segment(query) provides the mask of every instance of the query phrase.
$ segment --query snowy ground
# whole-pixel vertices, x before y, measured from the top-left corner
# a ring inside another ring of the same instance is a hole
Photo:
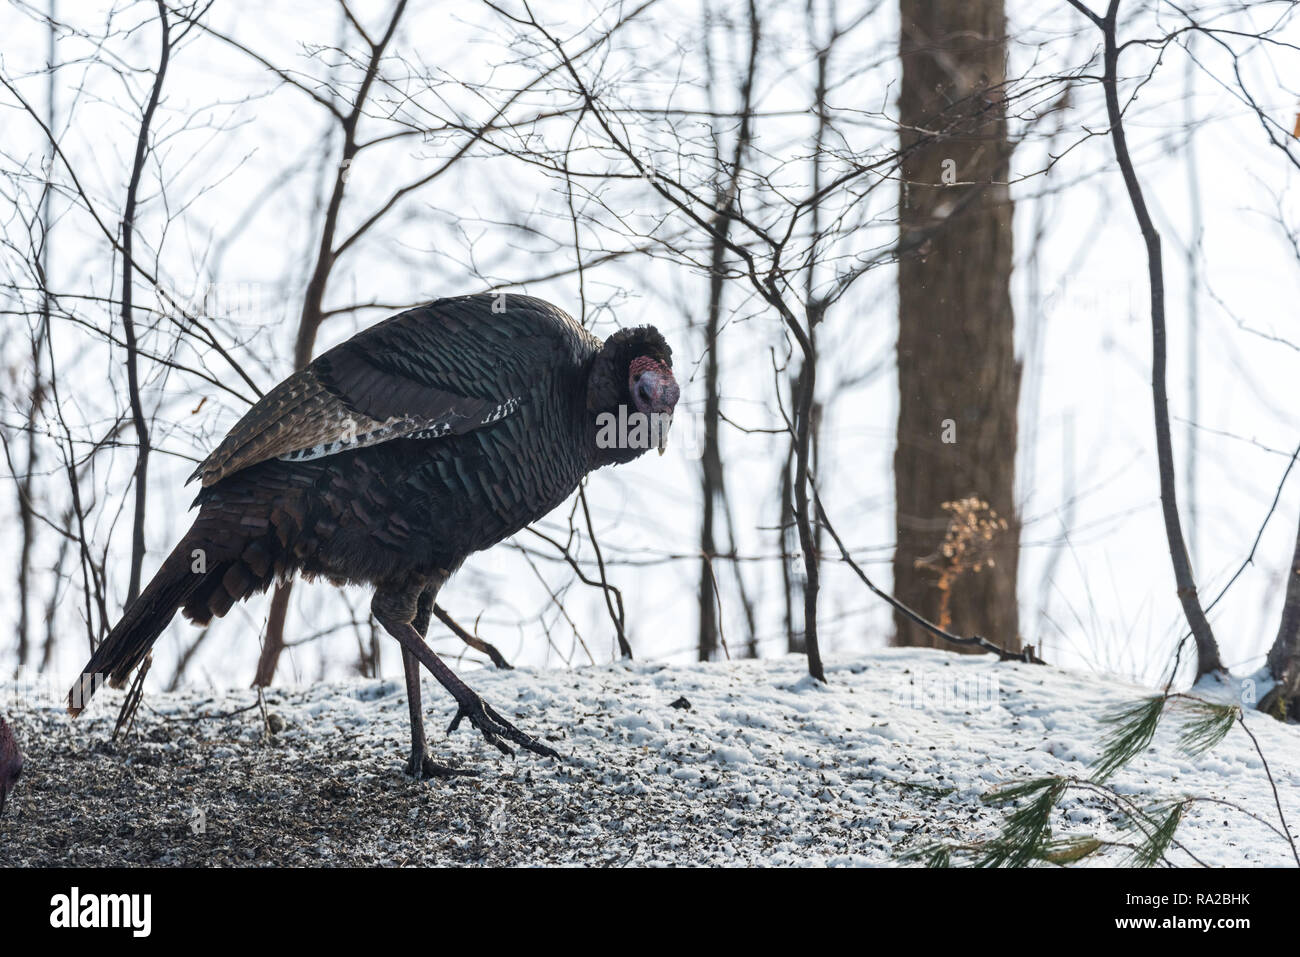
[[[400,682],[356,681],[269,692],[270,737],[256,706],[253,692],[148,694],[131,741],[107,742],[121,694],[105,691],[75,724],[47,699],[0,686],[0,701],[28,754],[24,775],[0,826],[0,865],[455,864],[889,864],[907,849],[935,840],[971,840],[994,833],[1004,814],[978,801],[993,786],[1050,772],[1085,776],[1102,734],[1099,715],[1151,692],[1126,683],[1058,669],[901,648],[829,661],[827,688],[807,679],[802,658],[681,666],[622,664],[563,671],[474,671],[466,677],[500,711],[565,754],[566,760],[501,756],[465,725],[449,738],[441,733],[451,715],[449,700],[426,678],[426,711],[434,757],[481,771],[478,777],[415,784],[400,772],[406,755],[407,711]],[[1178,751],[1173,731],[1163,727],[1151,749],[1113,779],[1117,790],[1144,800],[1192,795],[1219,797],[1276,824],[1277,811],[1263,765],[1240,727],[1208,755],[1191,760]],[[1188,850],[1209,864],[1286,865],[1294,861],[1283,838],[1238,809],[1201,803],[1190,811],[1178,835]],[[1261,743],[1292,826],[1300,825],[1300,730],[1252,712],[1247,721]],[[1069,796],[1055,822],[1057,833],[1117,837],[1103,800]],[[1188,853],[1174,849],[1173,863],[1194,864]]]

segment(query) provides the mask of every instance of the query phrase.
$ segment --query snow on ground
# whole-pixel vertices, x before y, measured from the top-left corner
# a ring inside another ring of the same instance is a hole
[[[408,716],[401,681],[349,681],[268,692],[269,737],[252,691],[148,693],[131,741],[108,742],[121,694],[105,691],[75,724],[49,699],[0,686],[0,709],[7,711],[28,756],[23,777],[0,826],[0,865],[471,864],[741,865],[890,864],[905,850],[936,840],[972,840],[995,833],[1004,813],[978,800],[991,787],[1049,773],[1086,776],[1102,735],[1101,714],[1152,692],[1124,682],[1056,669],[920,649],[892,649],[828,661],[826,688],[807,678],[802,657],[680,666],[634,663],[561,670],[474,671],[466,678],[498,710],[566,755],[563,763],[534,756],[503,757],[466,725],[449,737],[441,734],[452,714],[450,699],[426,676],[426,716],[434,758],[479,770],[479,777],[416,783],[403,776]],[[1221,798],[1276,825],[1277,811],[1264,766],[1240,727],[1210,753],[1194,760],[1179,752],[1173,729],[1163,726],[1152,747],[1113,779],[1117,791],[1143,801],[1192,795]],[[1250,815],[1224,805],[1198,804],[1190,810],[1178,834],[1188,851],[1210,865],[1286,865],[1294,862],[1284,840]],[[1300,823],[1300,729],[1248,712],[1293,828]],[[1117,837],[1104,800],[1072,793],[1054,821],[1057,833]],[[1175,864],[1196,863],[1177,848],[1168,855]]]

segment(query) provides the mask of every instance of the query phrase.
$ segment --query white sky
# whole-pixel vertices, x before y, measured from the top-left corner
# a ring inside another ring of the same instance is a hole
[[[1157,680],[1183,627],[1161,525],[1154,459],[1144,250],[1114,165],[1097,86],[1078,86],[1053,152],[1078,143],[1044,178],[1044,126],[1017,150],[1015,306],[1021,343],[1041,323],[1042,357],[1026,363],[1021,419],[1022,633],[1053,662]],[[1226,59],[1200,39],[1191,103],[1204,228],[1200,253],[1199,469],[1194,523],[1180,474],[1183,513],[1203,595],[1211,598],[1247,555],[1299,436],[1291,409],[1300,353],[1264,335],[1300,342],[1294,314],[1300,265],[1275,217],[1294,222],[1293,169],[1235,95]],[[322,147],[324,112],[299,90],[273,88],[263,68],[210,38],[195,38],[175,56],[155,131],[167,201],[159,198],[157,162],[147,171],[139,236],[158,256],[169,285],[187,294],[216,272],[224,302],[239,307],[217,324],[264,390],[289,371],[292,337],[321,197],[339,146]],[[585,293],[598,334],[620,325],[655,322],[674,345],[684,396],[669,454],[595,474],[589,487],[612,580],[624,589],[633,644],[640,658],[694,657],[698,473],[689,439],[703,400],[698,372],[706,283],[699,271],[645,254],[587,270]],[[326,305],[411,302],[572,268],[574,251],[563,183],[505,156],[471,159],[400,207],[338,265]],[[868,274],[832,312],[822,332],[821,398],[828,403],[823,491],[841,532],[881,584],[888,584],[893,522],[895,272],[886,266]],[[1165,244],[1170,397],[1180,469],[1186,465],[1189,197],[1183,51],[1173,46],[1129,113],[1128,134]],[[125,187],[144,77],[124,79],[103,60],[140,68],[157,60],[157,27],[114,35],[95,63],[85,39],[59,42],[60,140],[85,187],[115,224]],[[485,7],[417,8],[393,44],[411,71],[378,101],[405,118],[456,107],[481,120],[486,108],[463,85],[488,82],[501,91],[530,71],[508,47],[513,33]],[[473,622],[517,664],[585,664],[588,656],[522,557],[502,547],[472,559],[439,599],[466,625]],[[196,377],[151,368],[147,400],[157,415],[146,576],[188,526],[185,475],[245,407]],[[608,59],[587,61],[631,103],[703,105],[699,6],[677,1],[623,31]],[[1300,509],[1300,478],[1292,477],[1250,567],[1211,615],[1227,662],[1238,672],[1258,667],[1273,636]],[[832,97],[858,150],[889,148],[897,78],[895,6],[881,3],[840,43]],[[311,83],[327,71],[309,52],[339,36],[338,15],[329,4],[216,4],[207,20]],[[774,427],[770,349],[781,344],[778,319],[735,286],[723,343],[725,413],[745,426]],[[65,414],[79,439],[98,434],[126,406],[122,353],[64,320],[55,331]],[[318,583],[295,590],[291,638],[343,625],[336,636],[286,653],[279,680],[290,683],[349,671],[369,595]],[[779,441],[725,429],[724,451],[744,556],[773,556]],[[1063,2],[1012,0],[1012,72],[1042,77],[1085,62],[1098,39]],[[768,4],[757,105],[768,112],[807,110],[812,77],[802,4]],[[95,467],[92,542],[108,552],[112,612],[127,590],[132,449],[118,449]],[[67,295],[117,295],[114,263],[88,217],[61,204],[52,244],[55,285]],[[423,174],[450,147],[408,138],[364,154],[351,170],[343,235],[398,185]],[[837,652],[882,645],[891,630],[889,611],[840,566],[829,566],[822,606],[823,646]],[[215,626],[188,678],[241,685],[251,678],[268,599],[254,598]],[[45,32],[27,7],[0,10],[0,71],[43,111]],[[756,159],[782,184],[807,188],[808,119],[778,115],[759,121]],[[1288,129],[1297,110],[1294,52],[1276,45],[1242,59],[1243,77],[1262,107]],[[777,563],[745,562],[765,655],[784,651]],[[577,584],[563,596],[567,612],[596,660],[610,656],[614,642],[600,593]],[[889,243],[895,190],[886,183],[831,254],[848,257]],[[6,172],[42,162],[36,126],[0,94],[0,164]],[[53,671],[69,676],[85,659],[84,609],[76,589],[57,601],[62,638]],[[25,322],[3,315],[4,426],[20,423],[13,384],[28,351]],[[586,182],[642,228],[661,210],[646,184]],[[719,26],[709,34],[722,60],[720,103],[735,105],[734,72],[744,44]],[[154,681],[164,682],[197,631],[179,619],[159,642]],[[56,513],[67,499],[53,444],[44,443],[38,485]],[[383,308],[334,318],[321,330],[318,352],[388,313]],[[611,214],[575,197],[598,221],[583,225],[583,245],[621,247]],[[579,283],[569,275],[525,289],[579,314]],[[729,571],[721,567],[726,638],[735,651],[745,627]],[[539,11],[568,44],[597,7]],[[694,134],[698,121],[678,117],[669,131],[631,125],[640,147],[669,146],[668,133]],[[35,560],[44,604],[58,541],[45,531]],[[100,327],[119,320],[104,303],[68,298],[64,303]],[[30,283],[21,248],[0,252],[4,283]],[[1137,46],[1124,53],[1123,74],[1146,75],[1157,53]],[[13,575],[0,579],[0,622],[15,620]],[[0,522],[17,553],[13,494],[0,500]],[[18,238],[9,184],[0,200],[4,235]],[[75,12],[85,30],[101,30],[105,13],[86,3]],[[123,27],[147,20],[152,5],[134,4],[113,21]],[[1260,3],[1231,24],[1278,17],[1281,5]],[[207,363],[226,385],[248,392],[218,358]],[[357,4],[366,24],[378,24],[387,4]],[[552,585],[569,580],[562,565],[538,563]],[[1149,15],[1125,35],[1164,33]],[[394,128],[374,117],[363,122],[363,137]],[[689,176],[693,159],[656,153]],[[25,215],[40,182],[21,182]],[[0,660],[8,661],[12,630],[0,631]],[[842,7],[841,24],[876,5]],[[396,649],[385,647],[385,672],[398,671]],[[1039,295],[1031,289],[1030,251],[1036,251]],[[435,626],[438,650],[461,650]],[[522,221],[539,231],[529,236],[503,225]],[[543,524],[564,531],[565,508]],[[559,127],[540,126],[537,135],[555,142]],[[281,174],[284,188],[262,193]]]

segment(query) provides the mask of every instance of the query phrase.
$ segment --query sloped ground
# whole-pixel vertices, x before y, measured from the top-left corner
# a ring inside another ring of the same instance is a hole
[[[121,694],[106,692],[75,725],[55,703],[0,686],[0,699],[27,752],[26,772],[0,825],[0,865],[427,865],[446,864],[729,865],[888,864],[906,849],[937,839],[968,840],[993,834],[1003,815],[978,799],[993,786],[1046,773],[1086,775],[1103,731],[1096,720],[1108,709],[1150,693],[1133,685],[1057,669],[898,648],[829,662],[829,688],[807,679],[802,658],[685,666],[622,664],[563,671],[472,672],[467,678],[491,704],[568,756],[566,761],[497,755],[471,728],[442,736],[453,709],[439,687],[426,679],[427,719],[435,758],[480,770],[480,777],[416,783],[400,773],[406,754],[406,707],[400,681],[350,681],[268,693],[269,737],[258,709],[252,692],[148,694],[131,741],[107,743]],[[1192,794],[1222,798],[1276,825],[1277,811],[1263,765],[1239,727],[1209,755],[1193,760],[1180,753],[1169,730],[1113,782],[1119,792],[1144,800]],[[1284,865],[1294,862],[1283,839],[1247,814],[1224,806],[1202,804],[1190,811],[1178,835],[1187,850],[1209,864]],[[1293,827],[1300,823],[1300,729],[1249,714]],[[1117,837],[1104,800],[1072,795],[1055,822],[1058,833]],[[1194,864],[1188,853],[1174,849],[1172,862]]]

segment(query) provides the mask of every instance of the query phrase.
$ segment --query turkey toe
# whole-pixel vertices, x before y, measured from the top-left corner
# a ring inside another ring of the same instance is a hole
[[[479,730],[490,743],[506,754],[513,754],[512,750],[499,739],[503,737],[531,752],[543,756],[560,759],[560,754],[517,728],[474,693],[472,700],[458,701],[459,707],[456,715],[448,728],[449,733],[457,729],[462,718],[468,718],[473,726]]]
[[[475,776],[478,772],[471,769],[455,768],[437,763],[426,753],[418,758],[414,755],[409,759],[405,767],[405,773],[417,781],[436,778],[447,778],[459,776]]]

